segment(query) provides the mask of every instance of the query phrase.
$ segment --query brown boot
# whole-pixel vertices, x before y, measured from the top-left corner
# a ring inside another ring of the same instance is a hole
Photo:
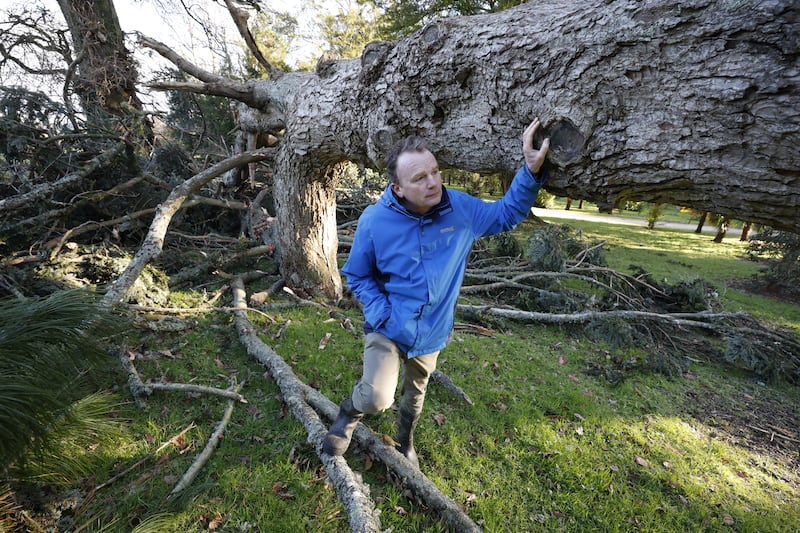
[[[341,405],[337,418],[331,426],[323,442],[323,451],[332,456],[340,456],[344,454],[348,448],[352,437],[353,432],[358,422],[362,418],[363,413],[355,409],[350,398],[347,398]]]

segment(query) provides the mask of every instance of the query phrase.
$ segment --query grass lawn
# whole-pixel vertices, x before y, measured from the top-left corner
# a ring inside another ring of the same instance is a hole
[[[491,337],[457,330],[452,344],[441,353],[439,367],[472,397],[472,407],[433,384],[415,437],[423,472],[488,532],[561,531],[707,531],[776,532],[800,530],[800,436],[797,429],[800,389],[783,383],[767,383],[753,374],[697,360],[683,376],[668,377],[640,369],[615,386],[586,370],[594,362],[642,356],[589,341],[578,328],[517,324],[499,319],[491,323]],[[240,345],[231,319],[224,311],[186,317],[183,328],[171,332],[136,329],[125,337],[143,380],[187,382],[226,388],[234,377],[249,403],[237,406],[221,444],[189,489],[178,499],[167,498],[170,490],[202,449],[225,409],[226,400],[217,397],[169,392],[153,393],[143,410],[133,406],[122,374],[113,361],[98,385],[115,390],[121,403],[115,416],[125,420],[125,435],[113,446],[86,451],[98,460],[95,476],[74,481],[70,488],[83,494],[138,461],[187,427],[194,426],[155,456],[100,490],[68,517],[72,531],[218,531],[244,532],[349,531],[347,518],[301,425],[288,414],[274,383]],[[610,267],[628,272],[645,269],[658,280],[707,279],[717,287],[727,310],[747,310],[762,320],[800,331],[799,307],[737,290],[733,281],[756,274],[760,266],[741,258],[744,245],[733,239],[716,246],[707,235],[594,223],[581,229],[588,238],[605,240]],[[361,339],[317,307],[265,309],[250,316],[262,339],[291,364],[297,376],[339,403],[360,375]],[[447,531],[446,527],[388,475],[385,467],[361,450],[351,449],[345,457],[370,485],[384,529],[396,532]],[[379,434],[394,435],[394,412],[365,417],[363,423]],[[174,293],[176,307],[204,299],[201,292]],[[360,324],[360,313],[354,308],[341,310],[353,323]],[[319,350],[319,340],[331,332],[327,347]],[[262,291],[272,279],[249,289]]]

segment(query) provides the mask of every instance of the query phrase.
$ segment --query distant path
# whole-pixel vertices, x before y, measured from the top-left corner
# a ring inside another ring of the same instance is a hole
[[[542,218],[554,218],[576,220],[634,226],[647,227],[647,220],[643,219],[629,218],[625,218],[612,215],[600,214],[592,214],[573,209],[568,210],[562,209],[545,209],[533,207],[532,211],[535,216]],[[657,221],[654,228],[676,229],[694,232],[698,224],[681,223]],[[707,234],[716,235],[718,227],[714,224],[706,223],[702,230],[702,234]],[[726,238],[733,235],[738,236],[742,233],[740,228],[729,228],[726,234]]]

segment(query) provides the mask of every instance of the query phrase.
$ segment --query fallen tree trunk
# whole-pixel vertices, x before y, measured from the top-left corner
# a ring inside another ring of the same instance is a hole
[[[316,73],[287,73],[275,79],[233,82],[192,67],[159,42],[143,41],[200,82],[159,84],[154,87],[233,97],[254,108],[240,110],[240,127],[281,137],[275,170],[277,241],[287,244],[281,255],[281,273],[288,282],[308,289],[315,285],[335,300],[340,295],[330,241],[335,221],[329,206],[335,182],[328,171],[345,160],[380,169],[388,148],[400,137],[415,133],[427,137],[440,165],[484,173],[514,172],[520,163],[520,134],[533,117],[540,117],[551,140],[549,192],[592,201],[606,211],[626,200],[669,203],[800,232],[800,91],[798,2],[791,0],[752,3],[721,0],[698,0],[689,4],[656,0],[647,2],[554,0],[528,3],[494,14],[436,20],[402,41],[369,43],[359,60],[323,62]],[[296,246],[306,235],[313,246]]]

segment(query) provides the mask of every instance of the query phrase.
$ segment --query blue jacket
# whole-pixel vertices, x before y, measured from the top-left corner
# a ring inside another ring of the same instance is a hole
[[[363,305],[365,332],[376,331],[391,339],[410,357],[426,354],[441,350],[448,342],[453,328],[455,309],[466,266],[466,260],[474,241],[482,237],[510,230],[526,218],[547,175],[534,177],[527,166],[523,164],[503,198],[495,202],[486,202],[462,192],[443,189],[442,201],[425,215],[419,215],[406,209],[388,185],[378,202],[366,208],[360,217],[349,257],[342,270],[347,278],[349,288]]]

